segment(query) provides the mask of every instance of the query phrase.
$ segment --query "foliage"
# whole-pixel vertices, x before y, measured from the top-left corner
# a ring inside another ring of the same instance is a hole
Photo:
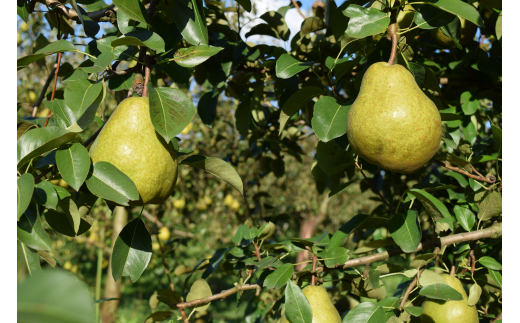
[[[275,11],[258,12],[255,2],[113,0],[117,13],[102,0],[46,1],[17,1],[21,38],[18,48],[17,163],[18,312],[33,319],[32,304],[41,299],[47,303],[66,301],[71,312],[92,314],[87,304],[95,300],[98,321],[100,305],[118,300],[102,299],[101,284],[115,278],[122,283],[118,322],[174,321],[186,311],[195,322],[277,322],[285,315],[309,323],[313,315],[300,290],[316,280],[327,289],[344,322],[417,322],[423,299],[460,299],[460,293],[443,283],[440,273],[453,271],[469,292],[468,301],[486,322],[501,315],[502,129],[502,1],[400,1],[392,8],[394,1],[326,0],[325,11],[306,18],[294,36],[285,21],[288,10],[299,11],[294,2]],[[395,63],[407,67],[424,93],[437,105],[443,121],[442,144],[433,160],[415,173],[406,175],[385,171],[354,155],[346,135],[347,112],[359,93],[363,74],[371,64],[389,59],[392,49],[385,32],[408,3],[413,9],[413,22],[400,30]],[[150,116],[159,137],[175,148],[179,157],[179,175],[174,194],[162,205],[131,208],[127,225],[113,236],[115,205],[126,205],[139,198],[134,182],[109,162],[92,163],[87,152],[93,139],[119,103],[129,95],[142,96],[150,99]],[[479,29],[465,42],[461,18]],[[29,290],[68,283],[62,296],[50,287],[34,296]],[[246,32],[242,31],[245,16],[261,18]],[[454,42],[451,48],[436,40],[436,29]],[[247,42],[250,35],[261,35],[272,44]],[[64,267],[90,286],[89,290],[72,276],[52,267]],[[166,238],[157,238],[161,228],[169,228]],[[296,314],[294,303],[303,304],[305,310]],[[65,291],[77,285],[72,299]],[[202,301],[211,296],[225,301]],[[62,316],[63,322],[78,320]],[[59,69],[52,69],[59,56]],[[57,86],[52,82],[56,70]]]

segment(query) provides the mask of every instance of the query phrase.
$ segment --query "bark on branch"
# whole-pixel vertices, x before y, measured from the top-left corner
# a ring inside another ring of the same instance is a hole
[[[176,304],[176,308],[182,309],[190,307],[193,307],[206,304],[214,300],[223,299],[238,292],[248,290],[257,289],[257,297],[261,290],[262,286],[259,284],[245,284],[247,285],[238,286],[221,292],[205,298],[194,300],[189,302],[185,302]]]
[[[78,13],[72,8],[66,6],[57,0],[32,0],[29,9],[29,13],[32,13],[36,4],[38,2],[43,4],[52,9],[66,18],[71,19],[77,22],[77,23],[81,23],[79,19]],[[110,22],[113,24],[117,24],[117,8],[113,5],[106,8],[96,11],[87,13],[87,16],[94,21],[99,22]]]

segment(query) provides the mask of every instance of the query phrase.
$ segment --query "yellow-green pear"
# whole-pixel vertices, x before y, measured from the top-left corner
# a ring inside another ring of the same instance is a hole
[[[302,291],[302,292],[309,302],[312,312],[313,316],[312,323],[341,323],[341,317],[339,313],[331,301],[326,290],[321,286],[306,286]],[[287,318],[286,321],[281,321],[291,323]]]
[[[461,28],[461,37],[459,41],[459,45],[464,45],[470,42],[474,37],[477,30],[477,26],[470,22],[465,19],[460,18],[462,30]],[[444,48],[449,48],[455,46],[454,42],[451,38],[444,35],[440,28],[436,28],[430,30],[431,35],[436,41],[439,45],[446,47]]]
[[[441,275],[448,285],[462,294],[463,299],[459,301],[447,301],[427,299],[423,302],[422,306],[423,312],[420,318],[422,323],[442,323],[446,322],[467,323],[478,323],[479,319],[477,310],[475,306],[468,306],[468,297],[459,279],[448,274]]]
[[[164,140],[155,130],[149,114],[149,103],[148,98],[140,97],[132,97],[124,100],[120,103],[92,145],[90,153],[93,162],[105,161],[111,163],[128,176],[135,184],[138,190],[140,199],[136,201],[130,201],[129,205],[136,206],[148,204],[161,204],[171,195],[177,180],[178,168],[176,152],[171,144],[167,144]]]
[[[401,173],[413,173],[425,165],[433,156],[439,148],[442,133],[441,116],[436,106],[423,92],[417,84],[412,74],[402,65],[390,65],[385,62],[379,62],[370,66],[363,77],[359,94],[348,113],[347,126],[347,135],[354,152],[367,161],[386,170]]]

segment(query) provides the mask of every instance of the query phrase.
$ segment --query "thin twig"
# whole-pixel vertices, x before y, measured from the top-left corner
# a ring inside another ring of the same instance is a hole
[[[413,281],[411,282],[406,291],[400,304],[400,308],[403,309],[405,306],[407,300],[411,292],[415,287],[416,286],[420,276],[425,269],[426,268],[422,268],[415,277]]]
[[[462,169],[448,165],[438,160],[433,160],[435,163],[450,170],[457,172],[475,180],[482,181],[487,183],[492,184],[496,182],[496,178],[495,180],[479,175],[481,176],[471,174],[468,172]]]
[[[365,178],[365,182],[376,192],[388,208],[389,209],[391,213],[393,213],[393,209],[380,192],[380,191],[375,188],[370,182],[367,177],[358,163],[359,162],[355,162],[355,164],[358,169],[364,177]]]
[[[303,18],[303,19],[307,19],[306,18],[302,12],[301,11],[299,6],[295,0],[291,0],[293,4],[299,13]]]
[[[151,68],[153,64],[154,60],[151,56],[147,55],[146,57],[145,55],[145,69],[144,84],[142,97],[148,97],[148,90],[147,85],[149,81],[150,77]]]
[[[176,308],[182,309],[203,305],[209,303],[214,300],[220,299],[224,299],[228,296],[232,295],[238,292],[243,291],[256,289],[258,294],[262,287],[260,284],[245,284],[247,285],[238,286],[228,290],[223,291],[217,294],[212,295],[212,296],[187,302],[184,302],[176,304]]]
[[[179,310],[184,323],[189,323],[189,321],[186,313],[184,309],[182,308],[179,309]]]
[[[313,273],[311,277],[311,286],[315,286],[316,276],[315,270],[316,272],[317,255],[313,255],[312,258],[312,271]]]
[[[59,70],[61,62],[62,53],[61,51],[58,55],[56,65],[54,80],[54,82],[51,99],[50,101],[54,100],[57,83],[58,75]],[[57,25],[57,37],[59,41],[61,39],[60,28],[60,18],[58,13],[56,11]],[[47,116],[44,126],[46,128],[50,117],[52,113],[49,109]]]
[[[46,92],[53,78],[54,78],[57,64],[57,60],[58,58],[57,56],[56,61],[56,62],[51,70],[47,79],[43,87],[39,97],[35,104],[33,105],[32,116],[32,117],[36,117],[40,105],[45,97]]]

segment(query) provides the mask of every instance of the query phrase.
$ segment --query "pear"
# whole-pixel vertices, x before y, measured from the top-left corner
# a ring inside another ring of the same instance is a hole
[[[468,297],[459,279],[448,274],[441,275],[448,285],[462,294],[463,299],[459,301],[447,301],[427,299],[423,302],[422,306],[423,312],[420,318],[422,323],[441,323],[446,322],[469,323],[478,323],[479,319],[477,310],[475,306],[468,306]]]
[[[140,200],[128,202],[133,206],[138,206],[148,204],[161,204],[171,195],[177,180],[178,170],[177,156],[173,145],[167,144],[164,140],[155,130],[149,114],[149,103],[148,98],[138,97],[132,97],[124,100],[120,103],[92,145],[89,152],[93,162],[105,161],[111,163],[130,178],[135,184],[139,193]]]
[[[464,45],[469,43],[474,37],[477,30],[477,26],[470,22],[469,23],[466,19],[460,18],[462,30],[461,31],[461,37],[458,44]],[[446,36],[439,28],[435,28],[430,30],[431,35],[436,41],[440,45],[446,47],[444,48],[449,48],[455,46],[454,42],[451,38]]]
[[[339,313],[332,303],[330,299],[326,290],[321,286],[306,286],[302,291],[302,292],[309,302],[313,315],[312,323],[341,323],[341,317]],[[286,317],[286,321],[281,320],[283,322],[292,323]]]
[[[417,84],[412,74],[402,65],[390,65],[385,62],[379,62],[370,66],[363,77],[359,94],[348,113],[347,126],[347,135],[354,152],[367,161],[386,170],[401,173],[412,173],[418,170],[433,157],[439,147],[442,133],[441,116],[436,106],[422,91]]]

